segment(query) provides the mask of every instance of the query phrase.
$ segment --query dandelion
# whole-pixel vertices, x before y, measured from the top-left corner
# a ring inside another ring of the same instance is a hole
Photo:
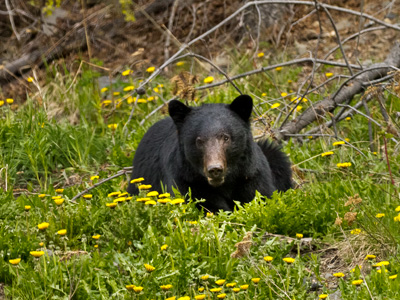
[[[337,278],[341,278],[345,276],[345,274],[340,272],[338,273],[334,273],[333,276]]]
[[[143,104],[148,102],[144,99],[141,98],[137,100],[138,105],[139,104]]]
[[[328,296],[328,294],[320,294],[319,297],[319,299],[326,299]]]
[[[149,198],[137,198],[136,201],[139,202],[144,202],[151,201],[151,199]]]
[[[186,63],[184,61],[180,61],[176,63],[176,66],[180,67],[184,65]]]
[[[180,204],[185,202],[185,200],[180,198],[176,199],[175,199],[170,202],[171,204],[175,205],[176,204]]]
[[[47,195],[45,194],[39,194],[38,196],[39,198],[43,198]]]
[[[92,236],[92,238],[96,240],[100,239],[101,235],[100,234]]]
[[[197,300],[201,300],[205,299],[206,295],[204,294],[202,295],[196,295],[195,298]]]
[[[352,285],[358,286],[362,284],[363,280],[361,279],[357,280],[353,280],[352,282]]]
[[[168,285],[163,285],[159,287],[164,291],[167,291],[171,289],[173,286],[170,284],[166,284]]]
[[[28,77],[27,80],[29,83],[33,82],[34,80],[34,78],[32,77]]]
[[[44,223],[41,223],[37,225],[39,230],[44,230],[48,228],[50,224],[46,222],[42,222]]]
[[[238,283],[233,282],[232,283],[228,283],[227,282],[226,287],[231,288],[235,287],[237,284]]]
[[[6,101],[8,104],[11,104],[15,101],[11,98],[7,98]]]
[[[129,69],[126,70],[122,72],[122,76],[127,76],[133,72]]]
[[[103,106],[107,106],[111,104],[112,102],[112,100],[105,100],[101,103]]]
[[[324,74],[326,75],[325,76],[328,78],[332,77],[333,75],[333,73],[329,72]]]
[[[133,287],[133,290],[137,293],[138,293],[142,292],[144,288],[140,286],[137,286]]]
[[[155,67],[150,67],[146,69],[146,72],[151,73],[153,73],[155,71]]]
[[[122,193],[118,191],[116,192],[112,192],[107,195],[107,197],[113,197],[118,196]]]
[[[161,194],[157,197],[162,198],[169,198],[170,197],[170,193],[164,193],[162,194]]]
[[[165,198],[161,199],[158,199],[158,202],[162,204],[165,204],[171,202],[171,199]]]
[[[152,206],[156,205],[157,202],[153,200],[148,200],[150,201],[146,201],[145,204],[146,205],[154,205]]]
[[[281,71],[282,69],[282,67],[276,67],[275,70],[277,71]]]
[[[59,195],[58,196],[54,196],[53,195],[52,200],[60,199],[63,197]]]
[[[186,221],[190,224],[192,225],[196,225],[199,223],[196,221]]]
[[[397,278],[397,274],[393,275],[392,275],[388,277],[389,279],[393,280]]]
[[[220,279],[215,282],[215,283],[220,286],[221,286],[227,281],[223,279]]]
[[[67,234],[67,230],[66,229],[62,229],[58,231],[57,230],[58,235],[59,235],[63,236]]]
[[[149,272],[151,272],[155,270],[155,267],[148,264],[144,264],[145,269]]]
[[[22,258],[17,258],[15,259],[11,259],[10,258],[9,263],[13,265],[18,265],[20,263],[21,259]]]
[[[281,97],[286,97],[288,94],[285,92],[283,92],[279,95],[281,95]]]
[[[345,142],[343,141],[339,141],[335,142],[331,145],[336,146],[337,146],[345,144]]]
[[[209,275],[208,274],[206,275],[201,276],[201,279],[204,280],[204,281],[209,279]]]
[[[372,266],[374,267],[379,267],[386,266],[390,264],[388,261],[382,261],[374,265]]]
[[[165,244],[160,247],[161,251],[163,251],[167,249],[169,247],[167,246],[169,245]]]
[[[56,193],[61,193],[59,194],[63,193],[64,189],[62,188],[58,189],[55,190]]]
[[[241,289],[239,288],[233,288],[232,291],[236,293],[240,292]]]
[[[91,194],[85,194],[87,195],[83,195],[83,198],[88,199],[90,199],[94,196]]]
[[[112,124],[109,124],[108,127],[109,128],[112,130],[116,130],[116,129],[118,126],[118,124],[114,124],[116,123]]]
[[[140,190],[148,190],[152,188],[152,186],[150,185],[141,185],[137,188]]]
[[[258,284],[260,282],[261,278],[253,278],[251,279],[253,283]]]
[[[210,218],[214,216],[214,214],[209,212],[207,212],[206,217]]]
[[[159,89],[156,87],[152,89],[154,90],[153,91],[157,93],[159,93]]]
[[[262,52],[261,52],[257,54],[257,57],[262,58],[260,57],[264,57],[264,53]]]
[[[147,98],[148,103],[150,101],[156,100],[155,99],[155,97],[153,96],[151,96]]]
[[[44,251],[30,251],[30,254],[36,258],[38,258],[44,255]]]
[[[0,107],[4,105],[4,101],[2,100],[0,100]]]
[[[65,200],[66,199],[60,198],[54,200],[55,204],[59,206],[62,205]]]
[[[267,262],[271,262],[273,259],[273,257],[271,256],[265,256],[263,259]]]
[[[394,217],[394,221],[396,222],[400,222],[400,213],[398,216]]]
[[[160,194],[156,191],[152,191],[146,194],[148,195],[145,196],[150,197],[156,197]]]
[[[321,157],[330,156],[334,154],[334,152],[330,151],[329,152],[325,152],[321,154]]]
[[[134,285],[127,285],[125,286],[127,290],[134,290],[132,289],[136,286]]]
[[[117,203],[113,203],[115,202],[111,203],[106,203],[106,206],[113,209],[114,208],[117,206]]]
[[[271,109],[273,109],[277,108],[282,104],[278,103],[273,103],[275,104],[271,105]]]
[[[95,176],[91,176],[90,179],[92,181],[97,180],[95,179],[99,179],[99,176],[97,175],[93,175]]]
[[[350,162],[347,162],[343,163],[338,163],[337,166],[339,168],[346,168],[351,166],[352,164]]]
[[[376,271],[380,274],[383,272],[381,271],[383,270],[379,269]],[[385,273],[389,272],[387,271],[389,270],[385,269]]]
[[[346,117],[345,119],[346,121],[350,121],[351,119],[351,117]]]
[[[290,84],[294,81],[291,80],[289,79],[286,81]]]
[[[397,206],[395,210],[396,212],[400,212],[400,206]]]
[[[217,295],[217,298],[220,299],[224,299],[226,296],[226,294],[224,293]]]
[[[190,300],[190,297],[189,296],[186,296],[178,298],[178,300]]]
[[[144,179],[143,177],[139,177],[141,178],[136,178],[131,180],[130,183],[133,183],[131,184],[135,183],[139,183],[145,180]]]
[[[205,288],[203,287],[199,287],[198,290],[199,292],[203,292]]]
[[[40,247],[43,247],[44,245],[43,241],[42,243],[41,241],[39,244]]]
[[[104,93],[109,90],[108,89],[107,87],[103,87],[100,91],[102,93]]]
[[[31,206],[29,205],[25,205],[24,207],[25,211],[29,211],[31,208]]]
[[[353,231],[352,229],[350,233],[354,235],[357,235],[361,233],[361,229],[353,229]]]
[[[378,213],[376,216],[376,218],[381,218],[385,216],[385,214],[383,213]]]
[[[249,286],[247,283],[246,285],[242,285],[241,284],[240,289],[245,290],[247,290]]]
[[[296,234],[296,238],[300,239],[303,238],[303,234],[297,233]]]
[[[222,291],[222,288],[214,288],[210,289],[210,292],[216,293]]]
[[[290,257],[285,257],[287,258],[283,258],[283,261],[289,264],[291,264],[295,262],[295,259]]]
[[[374,259],[377,257],[374,255],[366,255],[365,260]]]
[[[210,76],[209,76],[204,79],[204,83],[209,84],[207,83],[212,83],[214,81],[214,77]]]
[[[127,87],[123,88],[123,91],[130,91],[134,90],[135,87],[132,85],[130,86],[125,86]]]
[[[299,105],[299,106],[296,107],[296,109],[298,112],[301,111],[301,110],[303,107]]]
[[[164,300],[174,300],[177,298],[174,296],[172,297],[167,298]]]
[[[262,93],[261,96],[263,97],[267,96],[267,93]]]

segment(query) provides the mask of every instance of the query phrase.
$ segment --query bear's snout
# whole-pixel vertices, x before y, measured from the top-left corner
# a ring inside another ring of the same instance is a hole
[[[218,164],[219,165],[212,165],[208,166],[207,171],[207,177],[209,184],[216,187],[217,186],[219,186],[224,183],[224,169],[222,165]]]
[[[217,187],[223,184],[225,180],[226,170],[226,165],[225,146],[223,142],[217,139],[212,139],[207,141],[204,148],[204,172],[207,178],[209,184],[214,187]]]

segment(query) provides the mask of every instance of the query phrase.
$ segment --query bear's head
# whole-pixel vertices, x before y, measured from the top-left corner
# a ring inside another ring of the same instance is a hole
[[[252,112],[253,104],[252,98],[247,95],[240,95],[230,105],[222,104],[206,104],[199,107],[189,107],[175,99],[169,103],[169,113],[177,128],[178,132],[180,147],[184,154],[184,157],[197,172],[206,178],[209,184],[214,187],[220,186],[232,176],[238,176],[246,161],[246,155],[252,142],[252,137],[249,120]]]

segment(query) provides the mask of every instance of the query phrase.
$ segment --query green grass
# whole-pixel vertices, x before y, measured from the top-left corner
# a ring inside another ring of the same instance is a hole
[[[164,116],[159,112],[152,114],[141,127],[140,122],[172,95],[166,77],[159,77],[147,87],[142,99],[157,96],[154,100],[136,105],[131,122],[126,124],[133,104],[118,101],[126,94],[123,87],[140,85],[135,78],[119,78],[107,91],[101,92],[95,80],[101,75],[86,67],[77,81],[65,68],[61,73],[55,68],[48,71],[48,83],[42,90],[42,99],[30,98],[15,111],[7,103],[0,107],[0,283],[4,283],[6,298],[13,299],[161,299],[205,294],[207,299],[217,299],[217,294],[226,293],[226,299],[317,299],[319,294],[330,294],[339,288],[343,299],[370,299],[370,292],[375,299],[399,299],[398,279],[389,279],[400,271],[398,252],[400,237],[396,208],[400,205],[398,189],[392,185],[385,156],[384,138],[388,141],[387,151],[395,182],[398,186],[399,155],[388,135],[373,125],[376,154],[369,152],[367,119],[358,115],[337,125],[340,138],[348,138],[364,155],[347,145],[333,146],[334,138],[307,139],[301,143],[291,139],[283,146],[295,166],[304,170],[294,176],[299,188],[282,194],[276,193],[269,200],[259,195],[250,203],[238,206],[234,213],[222,212],[217,215],[207,216],[196,208],[195,201],[177,205],[167,204],[147,205],[133,198],[120,203],[113,209],[105,205],[116,200],[108,193],[126,190],[128,177],[120,177],[107,182],[90,191],[92,198],[69,201],[77,194],[96,183],[89,178],[96,174],[103,179],[130,165],[137,145],[148,128]],[[240,88],[254,97],[258,116],[262,115],[272,124],[280,113],[286,114],[291,104],[290,97],[279,98],[281,92],[292,93],[302,71],[299,66],[257,75],[236,82]],[[322,250],[351,243],[346,253],[341,252],[340,262],[329,273],[342,272],[347,276],[329,286],[321,264]],[[194,104],[221,102],[229,103],[236,95],[235,89],[226,85],[199,94]],[[390,116],[400,109],[399,98],[388,92],[385,96]],[[236,74],[253,68],[248,57],[242,56],[235,67]],[[251,232],[249,252],[231,256],[243,240]],[[343,218],[347,212],[357,212],[357,219],[351,225],[344,220],[341,227],[334,224],[338,217]],[[297,232],[314,239],[312,250],[307,250],[296,237]],[[59,206],[52,199],[58,188],[63,188],[62,197],[66,200]],[[304,109],[324,95],[311,94],[302,105]],[[379,106],[373,103],[370,108],[377,121],[384,124],[379,112]],[[211,293],[217,279],[226,279],[221,292]],[[379,272],[370,265],[383,260],[391,262]],[[346,205],[349,199],[358,193],[362,203]],[[234,282],[237,287],[247,285],[236,293],[226,284]],[[322,287],[317,291],[311,291],[311,284],[316,280]],[[143,292],[127,289],[127,285],[143,286]],[[45,251],[43,256],[36,258],[29,253],[36,250]],[[338,168],[337,163],[352,162],[351,168]],[[363,260],[367,253],[378,257],[371,262]],[[363,277],[358,268],[350,272],[354,265],[363,263]],[[352,281],[361,278],[365,280],[359,287],[353,286]],[[51,224],[44,230],[39,230],[37,225],[43,222]],[[292,265],[282,261],[286,257],[296,257]],[[260,122],[255,122],[255,131],[264,130]],[[20,264],[13,265],[8,261],[21,257]],[[144,263],[155,267],[155,271],[147,272]],[[326,151],[334,151],[333,156],[320,157]],[[172,284],[168,291],[163,291],[159,286]],[[68,234],[61,236],[56,232],[65,228]],[[360,235],[350,234],[353,229],[361,229]],[[272,262],[265,262],[264,256],[273,256]],[[281,103],[281,107],[270,109],[275,102]],[[152,90],[161,84],[158,95]],[[259,283],[252,282],[252,278],[261,278]],[[112,100],[112,104],[102,104],[107,99]],[[381,219],[375,216],[379,213],[386,214]],[[317,79],[322,81],[323,75],[317,74]],[[118,124],[114,130],[107,125]],[[333,83],[328,91],[336,90]],[[257,59],[256,64],[267,64]],[[201,74],[201,80],[210,74]],[[208,273],[209,279],[200,279]]]

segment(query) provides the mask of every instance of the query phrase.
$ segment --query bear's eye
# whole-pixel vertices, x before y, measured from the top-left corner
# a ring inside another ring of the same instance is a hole
[[[230,136],[226,134],[225,135],[224,133],[222,137],[225,142],[228,142],[230,140]]]
[[[200,148],[203,146],[204,142],[204,140],[202,138],[198,137],[196,139],[196,145],[199,149]]]

